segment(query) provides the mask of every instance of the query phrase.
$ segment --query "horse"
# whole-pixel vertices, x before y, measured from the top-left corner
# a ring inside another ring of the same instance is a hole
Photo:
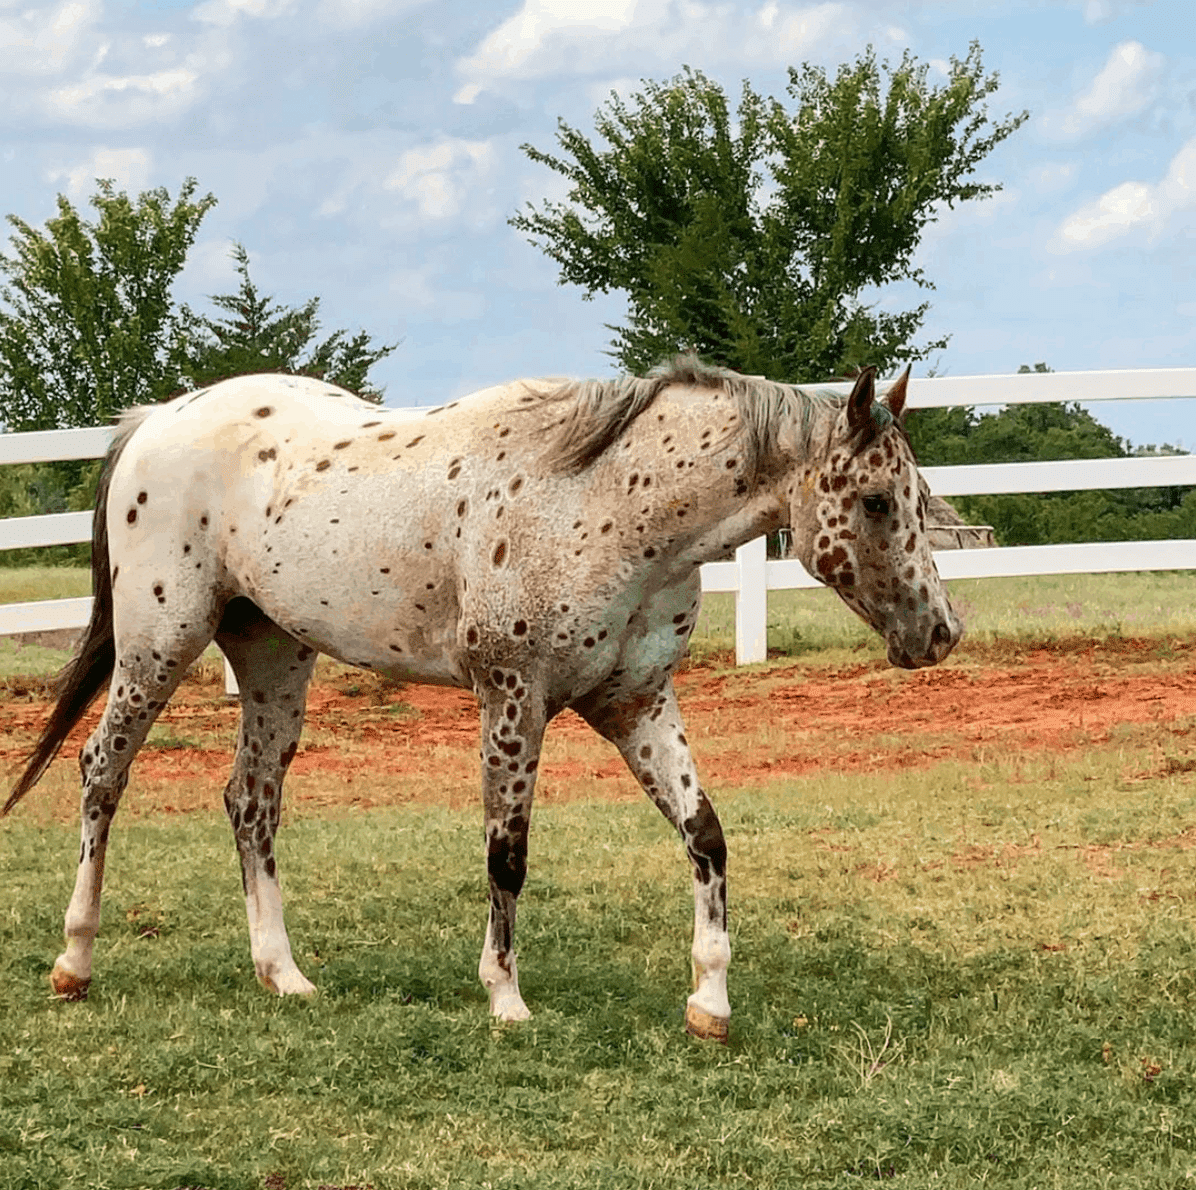
[[[90,983],[108,835],[133,759],[191,663],[215,640],[236,674],[242,715],[224,803],[239,852],[254,969],[260,983],[281,996],[316,990],[295,964],[284,922],[274,844],[285,774],[298,748],[310,676],[319,652],[398,681],[444,684],[473,690],[480,709],[480,754],[489,908],[479,971],[494,1018],[515,1022],[531,1015],[520,993],[514,949],[515,906],[526,877],[529,822],[542,739],[549,721],[569,707],[619,750],[637,781],[679,834],[692,867],[695,914],[686,1027],[695,1036],[726,1041],[729,1017],[725,839],[690,752],[672,680],[699,614],[701,565],[760,535],[791,526],[793,553],[885,639],[890,663],[910,669],[942,662],[960,638],[961,626],[939,579],[924,528],[928,493],[902,425],[908,370],[879,398],[873,369],[861,371],[849,396],[768,381],[681,357],[644,377],[605,381],[516,381],[426,411],[387,411],[319,380],[291,375],[246,375],[121,415],[98,484],[92,551],[94,600],[89,625],[60,681],[55,705],[3,809],[6,814],[31,789],[106,684],[103,716],[81,750],[81,850],[51,985],[61,999],[84,999]]]

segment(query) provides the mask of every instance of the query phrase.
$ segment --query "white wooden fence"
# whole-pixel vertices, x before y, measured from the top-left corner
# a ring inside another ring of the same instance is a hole
[[[1196,397],[1196,368],[1176,368],[911,379],[907,401],[910,408],[1056,402]],[[943,496],[1163,486],[1196,486],[1196,455],[922,468],[933,493]],[[1196,540],[1070,544],[936,552],[936,563],[944,579],[1050,574],[1196,569]],[[702,567],[702,587],[706,592],[734,592],[736,599],[736,656],[740,665],[765,659],[768,590],[819,586],[796,560],[768,561],[763,537],[738,549],[735,560]],[[0,465],[97,457],[105,453],[112,432],[107,427],[0,435]],[[82,542],[90,539],[91,513],[81,512],[0,520],[0,549]],[[0,634],[85,627],[90,613],[90,597],[0,605]]]

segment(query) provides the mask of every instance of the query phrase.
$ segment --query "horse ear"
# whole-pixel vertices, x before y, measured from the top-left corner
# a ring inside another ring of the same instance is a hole
[[[853,433],[863,436],[869,436],[873,431],[872,407],[875,397],[875,368],[869,366],[860,371],[847,402],[847,412],[849,426]]]
[[[911,365],[907,365],[905,370],[889,389],[886,395],[886,402],[896,422],[901,424],[905,410],[905,404],[907,393],[907,386],[910,375]]]

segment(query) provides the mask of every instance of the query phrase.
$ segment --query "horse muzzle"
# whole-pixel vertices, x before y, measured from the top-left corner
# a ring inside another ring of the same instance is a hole
[[[908,640],[903,639],[899,632],[890,633],[887,640],[887,657],[891,665],[906,669],[915,669],[937,665],[948,656],[963,635],[962,625],[952,611],[946,617],[936,621],[930,631],[928,640],[924,639],[912,650]]]

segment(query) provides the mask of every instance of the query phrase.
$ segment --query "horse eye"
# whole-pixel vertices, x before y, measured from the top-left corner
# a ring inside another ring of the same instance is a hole
[[[878,517],[888,516],[890,508],[889,501],[884,495],[867,495],[862,498],[862,503],[865,511],[868,515]]]

